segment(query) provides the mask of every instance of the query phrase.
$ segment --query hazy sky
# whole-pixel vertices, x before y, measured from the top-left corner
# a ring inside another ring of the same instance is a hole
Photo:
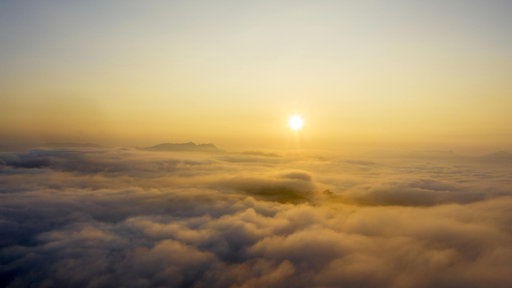
[[[435,147],[509,149],[512,144],[512,29],[512,1],[0,1],[0,137],[6,141],[87,141],[105,143],[145,145],[166,141],[212,142],[225,147],[249,147],[282,148],[293,135],[286,126],[286,119],[293,113],[302,114],[306,122],[301,134],[304,145],[311,147],[332,147],[358,143],[431,145]]]

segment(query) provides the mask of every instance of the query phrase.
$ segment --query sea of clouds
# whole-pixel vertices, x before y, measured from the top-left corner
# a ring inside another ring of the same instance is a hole
[[[512,165],[506,161],[491,161],[431,153],[351,158],[317,154],[289,155],[258,153],[237,153],[155,152],[124,148],[51,148],[0,154],[0,286],[5,287],[512,287]]]

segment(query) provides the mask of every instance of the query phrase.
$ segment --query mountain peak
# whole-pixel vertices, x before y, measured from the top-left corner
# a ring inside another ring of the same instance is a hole
[[[499,151],[492,153],[481,156],[480,159],[491,162],[512,162],[512,154],[505,151]]]
[[[149,147],[144,148],[145,150],[158,151],[199,151],[212,152],[219,151],[217,147],[213,144],[196,144],[193,142],[187,142],[185,143],[162,143]]]

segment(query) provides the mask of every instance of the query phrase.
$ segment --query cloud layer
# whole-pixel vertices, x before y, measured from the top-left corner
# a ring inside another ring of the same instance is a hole
[[[86,149],[36,150],[26,153],[3,153],[0,158],[0,285],[8,287],[158,287],[444,287],[512,287],[512,212],[512,181],[508,164],[493,164],[471,161],[416,158],[398,159],[352,159],[298,156],[283,156],[261,153],[166,153],[119,149],[90,148]]]

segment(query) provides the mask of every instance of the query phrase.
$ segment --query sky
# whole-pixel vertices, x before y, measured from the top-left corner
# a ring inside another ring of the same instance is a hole
[[[8,143],[81,142],[121,145],[147,145],[162,142],[207,142],[233,149],[256,148],[279,149],[288,147],[292,136],[286,124],[288,116],[298,113],[306,120],[301,136],[304,147],[325,148],[372,145],[411,146],[482,151],[511,149],[512,141],[511,93],[512,52],[512,3],[508,1],[253,1],[249,3],[228,1],[0,1],[0,98],[0,137]]]

